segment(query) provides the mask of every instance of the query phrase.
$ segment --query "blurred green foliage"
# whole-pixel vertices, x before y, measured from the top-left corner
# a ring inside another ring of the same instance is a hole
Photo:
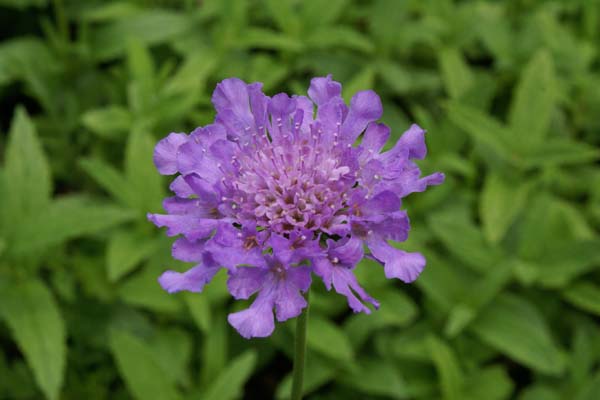
[[[385,280],[381,268],[366,260],[357,270],[361,283],[383,304],[380,310],[369,316],[350,314],[343,298],[318,287],[313,291],[305,391],[310,399],[593,400],[600,398],[600,0],[521,0],[509,1],[395,0],[156,0],[152,1],[0,0],[0,159],[0,399],[285,399],[289,390],[293,322],[280,324],[271,339],[245,341],[226,324],[226,313],[244,306],[230,302],[221,273],[203,294],[167,295],[155,280],[165,268],[186,268],[170,259],[170,240],[146,221],[145,212],[158,211],[168,183],[155,172],[151,159],[154,142],[171,131],[188,131],[213,119],[210,93],[217,81],[230,76],[262,81],[268,94],[283,91],[305,93],[310,77],[330,73],[343,84],[346,99],[359,89],[374,88],[382,97],[385,109],[383,120],[392,127],[395,140],[413,120],[428,129],[429,157],[420,164],[426,172],[445,171],[448,182],[405,201],[413,223],[411,238],[401,247],[425,253],[429,266],[413,286]]]

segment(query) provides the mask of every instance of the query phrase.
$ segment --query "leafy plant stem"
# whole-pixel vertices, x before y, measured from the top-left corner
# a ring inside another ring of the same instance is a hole
[[[306,349],[307,326],[309,310],[309,292],[307,291],[306,296],[307,305],[303,312],[298,316],[296,324],[295,347],[294,357],[293,376],[291,395],[291,400],[301,400],[302,396]]]

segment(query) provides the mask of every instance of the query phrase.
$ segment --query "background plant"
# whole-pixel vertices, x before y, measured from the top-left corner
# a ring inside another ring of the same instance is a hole
[[[309,398],[591,400],[600,392],[600,272],[600,120],[600,1],[530,1],[263,0],[148,1],[0,0],[0,155],[0,398],[21,399],[141,398],[180,399],[284,398],[289,393],[293,323],[286,323],[268,340],[245,342],[225,324],[225,315],[233,309],[222,281],[210,285],[202,296],[165,294],[155,280],[165,268],[185,268],[169,258],[170,243],[146,221],[145,213],[160,211],[167,183],[155,173],[151,158],[154,142],[171,131],[188,131],[213,119],[210,95],[215,83],[228,76],[263,81],[267,92],[302,92],[311,77],[330,73],[343,84],[345,97],[361,89],[374,88],[383,98],[386,121],[396,138],[414,121],[427,128],[430,156],[420,164],[425,172],[446,171],[446,184],[406,200],[413,227],[407,249],[427,254],[428,268],[413,286],[385,281],[378,267],[367,261],[356,270],[366,290],[381,301],[381,310],[369,316],[348,314],[343,298],[324,294],[322,286],[312,291],[308,341],[309,351],[305,389]]]

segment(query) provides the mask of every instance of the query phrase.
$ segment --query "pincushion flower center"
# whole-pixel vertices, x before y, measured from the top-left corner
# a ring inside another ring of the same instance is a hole
[[[302,141],[291,138],[285,143],[276,145],[267,139],[259,146],[252,146],[252,151],[243,147],[235,159],[240,163],[234,186],[239,192],[236,197],[240,200],[238,217],[253,218],[259,227],[273,229],[281,233],[288,233],[297,228],[316,231],[320,228],[329,226],[338,211],[346,208],[344,194],[351,188],[354,182],[346,182],[342,179],[350,172],[350,168],[340,164],[339,156],[335,153],[326,155],[319,151],[317,147],[306,146]]]

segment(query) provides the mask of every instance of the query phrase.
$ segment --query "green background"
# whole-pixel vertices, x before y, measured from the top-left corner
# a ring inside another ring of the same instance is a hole
[[[414,120],[428,130],[428,158],[419,163],[425,173],[444,171],[447,183],[409,197],[404,204],[412,220],[411,237],[401,248],[424,253],[429,265],[414,285],[385,280],[381,267],[365,261],[356,270],[361,284],[383,304],[371,316],[350,314],[344,298],[313,284],[305,390],[310,399],[593,400],[600,398],[600,53],[600,2],[596,0],[550,1],[252,0],[158,1],[0,0],[0,399],[285,399],[289,390],[294,322],[281,323],[269,339],[245,341],[226,322],[226,314],[248,305],[229,299],[223,272],[200,294],[167,295],[155,280],[165,268],[185,269],[170,258],[170,239],[146,220],[146,211],[160,212],[168,181],[157,174],[150,159],[155,142],[172,131],[187,132],[214,119],[209,95],[217,82],[231,76],[264,83],[265,91],[305,94],[311,77],[329,74],[342,83],[346,100],[357,90],[373,88],[381,95],[385,109],[382,121],[391,125],[394,141]]]

